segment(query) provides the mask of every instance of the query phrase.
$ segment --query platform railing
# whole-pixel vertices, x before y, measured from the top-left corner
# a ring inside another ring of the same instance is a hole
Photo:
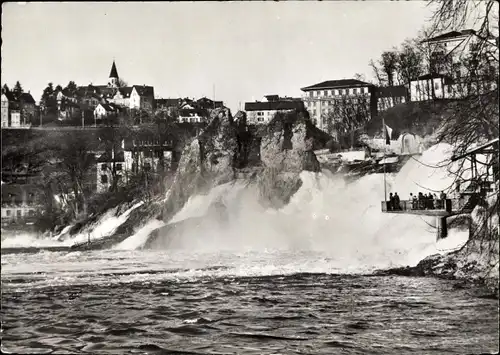
[[[464,204],[460,202],[460,199],[439,199],[435,200],[401,200],[397,206],[392,206],[390,201],[382,201],[381,204],[382,208],[382,212],[389,212],[420,211],[431,210],[444,211],[450,213],[454,210],[460,210],[460,205]]]

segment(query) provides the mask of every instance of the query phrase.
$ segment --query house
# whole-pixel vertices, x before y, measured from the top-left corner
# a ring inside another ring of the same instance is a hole
[[[113,117],[117,115],[119,111],[119,107],[113,103],[101,103],[95,108],[94,113],[94,118],[100,120],[107,117]]]
[[[377,100],[375,92],[375,85],[355,79],[341,79],[339,80],[330,80],[309,86],[300,89],[304,92],[303,97],[306,108],[310,112],[311,119],[319,128],[325,131],[328,130],[328,114],[333,111],[335,105],[344,104],[346,100],[349,100],[353,106],[361,106],[354,109],[360,108],[367,113],[369,119],[377,113]]]
[[[11,101],[14,101],[13,95],[9,92],[2,92],[1,99],[1,128],[5,128],[10,126],[10,116],[9,105]]]
[[[300,99],[290,98],[281,98],[277,95],[266,95],[263,101],[247,102],[245,104],[245,111],[247,111],[247,124],[254,125],[267,124],[272,120],[277,112],[284,112],[294,110],[298,111],[305,110],[304,102]]]
[[[144,171],[156,173],[171,171],[174,167],[174,141],[173,137],[154,135],[147,133],[135,135],[134,139],[126,139],[123,143],[125,166],[125,171],[135,174]]]
[[[184,99],[178,109],[179,115],[178,119],[179,123],[201,123],[206,121],[209,115],[207,110],[202,108],[193,100],[188,99]]]
[[[118,186],[124,186],[126,179],[126,173],[124,169],[125,165],[124,152],[116,152],[112,149],[111,152],[107,151],[96,154],[96,175],[97,181],[96,188],[96,192],[99,193],[108,191],[113,185],[113,179],[115,178]]]
[[[453,86],[455,82],[450,76],[442,74],[426,74],[413,79],[410,82],[410,93],[411,101],[424,101],[438,99],[451,99],[456,97]]]
[[[408,99],[410,94],[408,88],[404,85],[397,86],[377,87],[374,91],[377,101],[377,112],[384,111],[398,104],[405,103]]]
[[[10,91],[4,91],[2,94],[2,128],[27,128],[31,127],[32,122],[34,119],[36,111],[35,101],[29,92],[25,93],[16,94]]]
[[[130,96],[129,109],[143,109],[149,111],[153,110],[154,104],[154,88],[151,86],[141,85],[143,86],[134,85],[131,92]]]
[[[429,57],[427,61],[430,72],[411,80],[409,84],[410,88],[410,96],[412,101],[417,101],[439,99],[452,99],[461,98],[473,93],[488,91],[497,86],[496,76],[490,74],[499,71],[487,61],[482,60],[479,54],[483,50],[482,45],[491,47],[490,53],[498,59],[498,47],[496,43],[496,39],[492,37],[485,40],[479,37],[476,31],[471,29],[458,31],[452,31],[421,41],[428,47]],[[478,78],[476,82],[470,82],[472,77]]]
[[[11,224],[18,224],[33,223],[37,215],[43,211],[42,201],[43,195],[39,188],[37,186],[29,184],[2,184],[1,217],[2,225]]]

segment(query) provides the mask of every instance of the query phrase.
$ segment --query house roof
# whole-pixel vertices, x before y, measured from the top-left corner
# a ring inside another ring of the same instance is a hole
[[[116,61],[113,61],[112,66],[110,73],[109,78],[119,78],[116,67],[115,62]]]
[[[123,97],[125,98],[129,98],[131,94],[133,88],[131,87],[122,87],[118,89],[118,90]]]
[[[151,86],[141,85],[143,86],[137,85],[133,85],[133,89],[134,87],[139,95],[139,96],[144,97],[154,97],[154,88]]]
[[[343,79],[339,80],[332,80],[326,81],[306,87],[300,89],[303,91],[307,91],[317,89],[329,89],[344,88],[357,87],[374,86],[372,84],[355,79]]]
[[[30,93],[22,93],[20,96],[20,100],[24,102],[25,103],[30,103],[35,104],[35,100],[34,99]]]
[[[466,36],[472,35],[476,34],[476,31],[471,29],[465,29],[467,30],[456,31],[452,31],[445,33],[439,35],[425,40],[420,43],[422,43],[439,41],[451,39]]]
[[[118,111],[119,107],[112,103],[100,103],[99,106],[101,106],[108,112],[114,112]]]
[[[182,101],[182,99],[180,98],[168,98],[166,99],[157,99],[156,98],[155,103],[157,107],[178,107]]]
[[[279,99],[279,95],[265,95],[264,97],[269,101],[278,101]]]
[[[411,80],[412,81],[422,80],[426,80],[440,78],[451,80],[453,79],[449,76],[442,74],[435,74],[427,73],[429,74],[422,75],[418,77]]]
[[[4,94],[10,102],[11,101],[17,101],[15,96],[11,91],[8,91],[4,92]]]
[[[408,90],[406,86],[402,85],[398,86],[378,87],[377,87],[376,91],[377,97],[400,97],[405,96],[408,94]]]
[[[14,196],[19,201],[22,197],[24,193],[28,200],[29,198],[29,194],[33,194],[34,198],[35,197],[42,192],[36,185],[28,184],[2,184],[1,187],[2,204],[5,203],[10,203]]]
[[[259,102],[249,102],[245,103],[245,111],[255,111],[278,110],[299,110],[304,109],[304,103],[301,101],[290,101],[281,101]]]
[[[113,154],[109,151],[107,151],[103,153],[95,160],[99,163],[106,162],[113,162],[112,155]],[[123,162],[125,161],[124,156],[124,152],[122,151],[118,151],[120,152],[116,152],[114,156],[114,162]]]

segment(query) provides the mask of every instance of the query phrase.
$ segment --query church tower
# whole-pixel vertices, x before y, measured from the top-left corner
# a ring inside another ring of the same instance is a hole
[[[108,86],[116,88],[119,86],[118,83],[119,78],[116,67],[116,65],[114,59],[109,77],[109,79]]]

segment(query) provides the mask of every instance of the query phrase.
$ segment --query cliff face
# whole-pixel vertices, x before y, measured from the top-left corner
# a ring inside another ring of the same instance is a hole
[[[174,180],[167,194],[163,215],[163,220],[167,221],[182,207],[189,197],[195,194],[207,191],[212,187],[231,180],[234,176],[234,170],[236,155],[238,147],[237,138],[237,130],[229,109],[225,108],[212,110],[209,124],[199,136],[186,146],[182,154]]]
[[[262,205],[270,207],[279,208],[288,203],[290,198],[300,187],[302,183],[299,176],[300,172],[305,171],[319,172],[321,169],[320,164],[313,150],[325,146],[331,137],[316,129],[305,112],[288,112],[286,113],[278,113],[274,119],[260,132],[261,137],[260,154],[263,170],[258,176],[258,183]]]

